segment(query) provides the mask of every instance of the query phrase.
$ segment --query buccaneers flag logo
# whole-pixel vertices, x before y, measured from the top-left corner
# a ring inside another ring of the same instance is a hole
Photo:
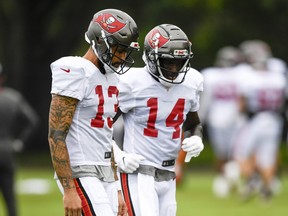
[[[163,36],[158,29],[154,29],[149,33],[148,38],[149,45],[154,49],[157,44],[159,48],[166,44],[169,40],[169,38]]]
[[[116,19],[113,15],[109,14],[101,14],[93,21],[96,22],[107,32],[111,34],[112,34],[119,31],[125,27],[126,25],[126,23],[123,23]]]

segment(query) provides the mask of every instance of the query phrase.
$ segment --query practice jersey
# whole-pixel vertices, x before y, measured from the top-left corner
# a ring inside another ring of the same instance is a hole
[[[237,120],[239,113],[239,106],[240,88],[242,80],[243,74],[243,70],[239,71],[238,67],[241,66],[236,66],[234,67],[224,68],[214,67],[208,68],[203,70],[202,72],[205,82],[204,86],[205,90],[201,98],[201,109],[199,112],[199,114],[201,121],[206,122],[214,127],[220,128],[224,128],[231,127]]]
[[[169,162],[175,160],[181,147],[180,143],[181,141],[182,126],[188,112],[194,112],[198,111],[200,94],[203,90],[203,76],[197,71],[191,68],[188,72],[183,83],[174,85],[168,89],[154,79],[148,71],[146,67],[142,68],[131,68],[128,72],[121,76],[118,88],[119,90],[119,108],[124,114],[123,116],[125,128],[123,148],[125,152],[132,153],[136,153],[142,155],[146,159],[140,164],[149,165],[161,169],[174,171],[174,165]]]
[[[244,96],[246,97],[247,111],[251,113],[257,113],[263,111],[272,111],[277,113],[281,112],[284,104],[285,94],[285,90],[286,82],[284,73],[276,73],[273,71],[252,71],[246,78],[246,82],[242,84],[241,90]]]
[[[115,73],[110,73],[102,74],[94,64],[84,58],[78,57],[64,57],[51,64],[52,76],[52,89],[50,93],[75,98],[79,100],[66,140],[66,142],[70,158],[71,166],[84,165],[97,165],[110,166],[112,132],[113,118],[117,110],[117,100],[118,92],[117,88],[118,78]]]

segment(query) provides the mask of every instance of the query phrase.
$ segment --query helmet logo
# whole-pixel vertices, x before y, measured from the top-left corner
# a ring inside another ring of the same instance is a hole
[[[159,49],[161,47],[164,45],[168,42],[169,42],[169,38],[163,36],[158,29],[154,29],[149,33],[148,38],[148,42],[150,46],[154,49],[157,45]]]
[[[111,34],[112,34],[119,31],[125,27],[126,25],[126,23],[123,23],[116,19],[113,15],[109,14],[100,14],[95,20],[94,18],[94,22],[96,22],[107,32]]]

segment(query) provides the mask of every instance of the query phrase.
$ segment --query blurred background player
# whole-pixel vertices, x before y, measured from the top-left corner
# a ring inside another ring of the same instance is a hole
[[[134,61],[131,56],[132,51],[139,50],[138,37],[138,28],[135,22],[129,15],[122,11],[114,9],[106,9],[95,13],[84,37],[90,46],[83,57],[70,56],[61,58],[51,64],[52,78],[52,87],[51,91],[52,97],[49,116],[49,141],[52,161],[56,174],[58,186],[63,194],[63,205],[66,215],[78,216],[83,215],[111,216],[126,215],[127,211],[121,192],[120,182],[117,186],[117,177],[111,159],[113,118],[117,111],[118,95],[118,74],[123,74],[133,65]]]
[[[275,180],[278,167],[278,155],[282,132],[283,124],[283,107],[285,98],[284,94],[286,85],[285,75],[277,69],[275,71],[269,62],[272,56],[271,49],[268,44],[260,40],[250,40],[242,42],[239,46],[243,53],[247,62],[250,66],[250,73],[246,76],[242,86],[242,96],[240,102],[240,110],[248,116],[248,120],[239,134],[235,150],[235,156],[241,168],[241,173],[244,180],[244,186],[241,192],[246,200],[255,192],[260,192],[260,196],[268,201],[275,192]],[[254,177],[259,173],[260,182]]]
[[[184,161],[189,162],[192,157],[197,157],[204,148],[202,141],[202,127],[197,112],[199,108],[200,93],[203,89],[203,78],[201,74],[190,66],[190,59],[192,58],[191,43],[186,35],[179,27],[169,24],[162,24],[152,29],[145,37],[143,60],[147,66],[140,68],[133,68],[125,74],[120,77],[119,87],[119,109],[123,113],[124,127],[124,133],[123,152],[115,146],[115,153],[118,152],[115,157],[117,164],[125,163],[127,156],[136,154],[143,157],[139,161],[140,166],[135,170],[120,170],[121,182],[129,216],[138,215],[161,216],[176,216],[176,196],[175,163],[181,148],[187,153]],[[185,138],[182,143],[182,125]]]
[[[243,116],[240,115],[238,103],[240,95],[239,87],[242,81],[243,73],[239,73],[238,68],[244,65],[239,66],[239,64],[243,62],[243,57],[241,52],[238,48],[231,46],[222,47],[216,54],[216,57],[214,67],[207,68],[201,71],[204,78],[204,91],[201,98],[201,108],[199,112],[201,120],[207,129],[208,138],[213,150],[215,159],[215,166],[217,175],[213,182],[212,188],[215,195],[222,197],[226,197],[233,185],[238,179],[239,174],[238,171],[237,163],[233,162],[233,154],[234,140],[233,138],[238,129],[243,122]]]
[[[32,136],[36,129],[36,127],[39,121],[38,116],[34,110],[31,106],[21,94],[21,93],[9,87],[5,87],[4,83],[6,79],[6,75],[3,70],[0,62],[0,189],[2,193],[6,207],[8,216],[17,216],[17,205],[14,187],[15,168],[14,153],[22,150],[24,146]]]

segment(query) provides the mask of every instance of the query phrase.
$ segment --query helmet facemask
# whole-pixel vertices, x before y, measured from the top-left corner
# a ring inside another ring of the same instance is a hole
[[[159,53],[158,51],[158,47],[156,44],[155,50],[149,54],[148,55],[147,61],[149,70],[153,73],[150,73],[157,78],[158,78],[161,83],[166,86],[169,87],[174,84],[179,84],[183,82],[188,71],[190,67],[190,60],[193,56],[193,54],[191,51],[190,53],[186,50],[174,50],[173,54]]]
[[[129,47],[121,43],[111,36],[106,36],[106,34],[103,29],[101,32],[101,37],[97,44],[93,39],[91,44],[87,36],[85,37],[87,42],[90,43],[93,50],[96,55],[103,65],[106,72],[114,72],[121,75],[128,71],[134,64],[134,60],[131,55],[134,50],[139,51],[140,48],[138,43],[136,42],[132,42]],[[118,52],[122,53],[123,52],[127,53],[126,54],[125,59],[123,59],[117,55]]]
[[[183,82],[185,78],[186,74],[190,67],[189,60],[191,59],[187,58],[177,58],[172,56],[168,57],[161,57],[163,56],[157,58],[156,65],[157,71],[159,74],[159,78],[164,81],[173,84],[179,84]]]

